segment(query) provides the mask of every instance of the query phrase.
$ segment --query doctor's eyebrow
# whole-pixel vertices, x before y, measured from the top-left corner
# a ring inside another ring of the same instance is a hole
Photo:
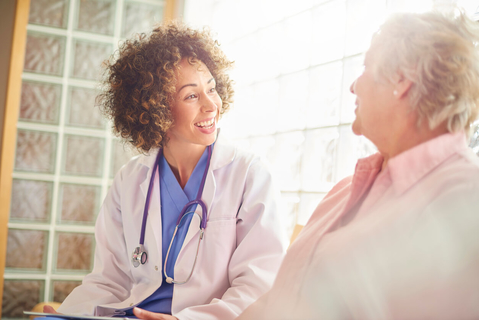
[[[186,87],[195,87],[199,86],[195,83],[190,83],[192,84],[186,84],[181,87],[178,91],[178,93],[181,92],[182,89]],[[212,81],[216,81],[215,80],[213,77],[209,80],[208,80],[207,84],[211,83]]]

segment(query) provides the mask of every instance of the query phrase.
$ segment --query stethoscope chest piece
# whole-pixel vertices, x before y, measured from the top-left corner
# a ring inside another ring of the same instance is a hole
[[[138,267],[141,264],[145,264],[147,261],[147,253],[143,245],[138,246],[140,247],[136,247],[132,255],[132,262],[134,267]]]

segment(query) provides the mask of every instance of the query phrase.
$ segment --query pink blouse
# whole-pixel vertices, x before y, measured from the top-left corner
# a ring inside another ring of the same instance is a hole
[[[460,133],[443,135],[404,152],[390,159],[385,169],[380,172],[383,160],[379,153],[358,161],[354,175],[339,182],[320,203],[297,239],[289,249],[272,289],[244,312],[238,319],[452,319],[479,318],[479,158],[467,147],[465,134]]]

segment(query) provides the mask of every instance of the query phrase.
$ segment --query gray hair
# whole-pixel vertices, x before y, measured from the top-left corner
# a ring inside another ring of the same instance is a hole
[[[470,126],[479,114],[479,24],[468,18],[463,11],[458,10],[448,13],[430,12],[421,14],[409,13],[396,14],[390,17],[373,37],[371,48],[374,48],[377,66],[376,75],[381,78],[390,80],[399,73],[407,79],[413,82],[409,95],[411,107],[419,113],[419,123],[425,118],[431,130],[446,121],[448,132],[469,131]]]

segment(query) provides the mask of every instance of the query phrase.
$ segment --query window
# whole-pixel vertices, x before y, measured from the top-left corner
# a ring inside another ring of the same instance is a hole
[[[375,148],[367,139],[353,135],[349,126],[354,119],[354,97],[349,91],[350,85],[362,70],[363,52],[368,48],[371,37],[388,13],[396,11],[411,11],[418,12],[431,9],[433,4],[446,6],[455,1],[373,0],[300,0],[296,1],[276,0],[186,0],[185,5],[185,21],[196,27],[211,26],[228,57],[237,62],[232,76],[236,83],[235,105],[222,121],[222,130],[241,147],[253,150],[264,157],[270,164],[274,175],[282,191],[285,220],[289,223],[291,233],[296,223],[305,224],[319,202],[330,188],[341,179],[352,174],[357,159],[375,152]],[[463,0],[456,2],[472,14],[478,5],[476,0]]]

